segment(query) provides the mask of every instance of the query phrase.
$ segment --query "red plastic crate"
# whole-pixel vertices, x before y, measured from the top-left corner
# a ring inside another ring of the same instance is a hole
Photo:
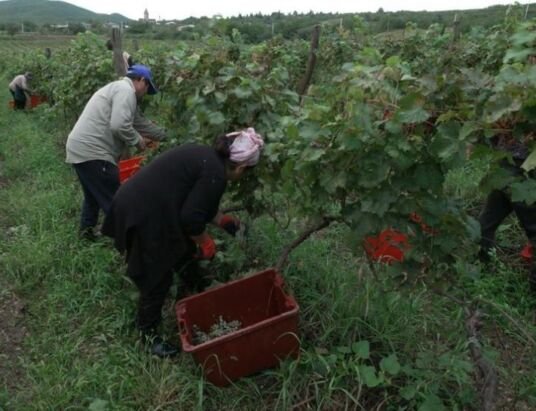
[[[47,101],[47,97],[46,96],[32,95],[30,96],[29,107],[33,108]],[[11,99],[8,104],[8,107],[12,109],[15,107],[15,102]]]
[[[35,95],[31,95],[30,98],[30,107],[33,108],[47,101],[47,97],[45,96]]]
[[[192,354],[196,362],[202,366],[206,379],[217,386],[225,386],[240,378],[278,365],[281,360],[289,357],[298,358],[300,344],[297,335],[298,314],[299,308],[295,299],[283,290],[284,282],[281,276],[272,268],[244,278],[233,281],[221,286],[181,300],[176,305],[176,313],[179,326],[181,343],[183,351]],[[238,320],[241,324],[241,329],[197,345],[193,344],[193,329],[194,325],[206,333],[213,324],[217,323],[220,316],[227,322]]]
[[[410,249],[410,245],[408,241],[407,235],[392,229],[385,229],[377,236],[370,236],[365,238],[364,247],[367,254],[372,260],[389,264],[403,261],[405,252]]]
[[[118,165],[119,169],[119,178],[121,183],[124,183],[126,181],[141,168],[141,163],[145,157],[143,156],[136,156],[138,157],[133,157],[125,160],[121,160]]]
[[[520,254],[521,257],[527,261],[530,262],[533,260],[534,256],[533,252],[533,248],[531,244],[529,242],[523,249]]]

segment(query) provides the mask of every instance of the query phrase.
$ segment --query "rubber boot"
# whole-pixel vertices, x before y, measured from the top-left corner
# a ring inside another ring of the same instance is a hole
[[[156,356],[160,358],[170,358],[176,356],[180,351],[178,347],[166,341],[153,330],[145,332],[142,330],[141,335],[142,341],[147,351],[152,355]]]

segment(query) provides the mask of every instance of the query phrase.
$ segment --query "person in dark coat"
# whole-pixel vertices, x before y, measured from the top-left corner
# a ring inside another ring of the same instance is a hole
[[[509,214],[515,213],[532,246],[536,251],[536,204],[530,204],[512,201],[510,188],[508,184],[505,188],[493,190],[488,196],[485,205],[479,217],[481,231],[480,252],[479,257],[481,261],[486,262],[490,260],[489,253],[495,246],[495,235],[498,228]],[[507,153],[512,161],[503,160],[500,166],[511,175],[519,179],[536,179],[536,169],[528,173],[523,170],[522,165],[529,155],[529,141],[519,141],[510,136],[497,135],[490,141],[495,149]],[[536,260],[533,260],[529,272],[529,285],[536,294]]]
[[[158,156],[120,187],[113,199],[111,208],[103,224],[102,233],[113,238],[116,249],[126,257],[128,275],[138,287],[140,293],[136,324],[144,340],[149,343],[149,351],[157,356],[166,357],[177,354],[178,349],[158,336],[156,329],[161,321],[161,311],[166,296],[172,284],[174,271],[191,270],[197,260],[213,258],[217,249],[205,226],[212,222],[233,235],[239,229],[239,220],[229,215],[222,215],[219,211],[219,204],[228,182],[239,179],[247,169],[257,164],[263,143],[262,137],[252,128],[243,131],[231,133],[218,137],[213,147],[195,144],[186,144],[169,150]]]

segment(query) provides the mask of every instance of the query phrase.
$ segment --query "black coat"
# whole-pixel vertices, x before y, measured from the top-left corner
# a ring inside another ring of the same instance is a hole
[[[172,149],[158,156],[120,187],[114,197],[111,209],[104,222],[102,233],[115,239],[114,244],[119,253],[125,253],[128,265],[127,274],[138,281],[147,282],[147,286],[157,281],[178,263],[192,257],[195,251],[195,245],[189,237],[203,233],[206,226],[216,215],[226,186],[225,171],[225,162],[212,147],[193,144],[188,144]]]

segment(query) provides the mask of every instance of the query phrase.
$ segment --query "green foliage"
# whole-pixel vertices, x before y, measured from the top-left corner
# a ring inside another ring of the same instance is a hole
[[[162,361],[149,358],[138,345],[131,323],[136,309],[136,290],[123,274],[122,263],[108,242],[87,246],[76,239],[81,193],[76,178],[63,161],[63,136],[53,122],[54,134],[47,133],[45,110],[28,113],[9,113],[5,107],[0,114],[0,126],[11,130],[0,142],[0,268],[9,287],[14,287],[26,303],[24,320],[30,331],[20,355],[18,391],[0,391],[0,407],[8,409],[65,409],[75,407],[126,410],[148,407],[173,410],[210,409],[288,409],[305,404],[315,409],[469,409],[478,403],[464,327],[463,308],[430,290],[436,278],[443,282],[452,274],[465,286],[459,294],[495,300],[493,325],[483,330],[485,336],[496,336],[498,324],[504,329],[496,349],[506,346],[501,359],[496,351],[488,348],[484,355],[500,368],[502,384],[508,385],[517,401],[531,407],[535,406],[532,307],[535,299],[529,295],[524,276],[500,266],[494,276],[466,260],[445,268],[435,262],[423,277],[421,269],[409,273],[400,266],[378,267],[353,254],[344,239],[352,234],[345,224],[335,224],[295,251],[284,273],[288,287],[300,303],[301,357],[221,390],[206,383],[198,365],[184,352],[177,360]],[[451,176],[459,172],[450,140],[472,136],[459,118],[460,109],[446,115],[432,132],[416,132],[423,124],[404,123],[399,119],[419,107],[432,115],[450,94],[441,92],[433,99],[419,88],[422,81],[400,76],[398,90],[374,77],[388,67],[410,75],[402,59],[390,59],[375,70],[364,64],[350,65],[325,89],[317,84],[301,108],[284,80],[257,78],[246,68],[226,62],[217,53],[197,59],[186,53],[180,60],[186,91],[180,98],[196,95],[207,100],[191,109],[196,115],[210,102],[227,116],[250,112],[220,102],[211,94],[225,93],[239,102],[260,99],[255,82],[268,92],[264,82],[282,83],[283,100],[274,93],[275,105],[269,113],[282,113],[276,125],[263,121],[261,131],[281,129],[282,134],[266,134],[268,142],[257,176],[255,198],[270,198],[280,218],[308,215],[307,210],[342,214],[338,193],[350,193],[347,202],[368,215],[405,220],[412,208],[397,210],[393,199],[420,198],[427,217],[444,216],[424,187],[441,195],[442,180],[453,191]],[[247,271],[270,267],[289,240],[297,236],[306,222],[296,218],[286,231],[267,217],[257,217],[252,222],[245,249],[226,247],[213,270],[220,281],[220,266],[235,278]],[[461,181],[467,185],[456,200],[468,193],[475,195],[478,175],[472,168],[493,168],[482,154],[477,163],[464,164]],[[166,66],[155,66],[160,85],[175,87],[176,71],[166,78]],[[162,59],[145,51],[139,54],[143,61],[174,61],[167,52]],[[161,101],[157,97],[149,109],[161,108],[174,94],[165,89]],[[393,116],[385,120],[384,105],[371,104],[371,95],[385,100]],[[209,141],[210,133],[191,136],[182,131],[176,144],[189,138]],[[242,265],[234,271],[228,258],[235,252]],[[242,100],[233,91],[240,86],[250,95]],[[449,233],[436,241],[457,240],[462,236]],[[421,277],[409,285],[404,279],[416,272]],[[368,51],[359,57],[366,61],[379,57]],[[172,307],[167,307],[166,322],[173,325]],[[366,177],[361,179],[353,157],[358,160]],[[380,162],[368,161],[361,150],[366,150]],[[406,180],[389,174],[392,169],[405,174]],[[162,121],[179,113],[162,112]],[[203,117],[204,127],[218,127]],[[198,66],[210,71],[206,76],[199,74]],[[387,178],[400,185],[393,187],[385,183]],[[169,324],[169,338],[177,337]],[[188,80],[197,74],[203,82]],[[398,161],[406,151],[412,156]],[[482,132],[477,121],[475,135]],[[316,201],[313,190],[322,195]],[[358,188],[354,192],[349,177]],[[503,409],[514,408],[511,401]]]
[[[364,237],[390,226],[405,232],[415,232],[408,215],[415,212],[442,234],[439,239],[417,234],[412,241],[415,250],[409,255],[422,262],[424,258],[441,259],[472,252],[474,225],[459,203],[446,196],[444,184],[446,175],[464,164],[467,145],[486,141],[500,129],[512,134],[511,138],[523,140],[533,127],[533,98],[536,75],[533,66],[517,60],[532,46],[531,23],[518,24],[511,19],[489,31],[489,40],[481,43],[483,33],[477,30],[454,45],[450,36],[434,25],[427,31],[418,30],[416,24],[407,24],[404,42],[398,45],[368,36],[366,23],[359,21],[350,29],[325,30],[313,83],[302,103],[295,91],[305,69],[309,46],[304,41],[286,42],[279,38],[247,48],[239,31],[234,27],[226,40],[227,27],[222,23],[215,26],[218,35],[203,38],[204,45],[180,43],[175,47],[155,46],[137,51],[136,60],[151,66],[162,93],[148,102],[149,110],[157,111],[161,122],[174,132],[167,147],[189,141],[211,143],[217,135],[253,125],[266,139],[267,143],[262,162],[256,173],[233,187],[231,198],[240,199],[251,213],[277,215],[282,203],[292,204],[293,215],[313,221],[328,217],[347,224],[353,231],[353,243],[358,244]],[[114,78],[110,58],[100,38],[86,33],[51,59],[33,58],[39,86],[54,102],[52,110],[72,124],[93,92]],[[501,156],[496,156],[487,176],[483,178],[481,187],[485,192],[506,183],[498,166]],[[532,191],[517,185],[513,188],[515,197],[533,201]],[[476,150],[475,161],[485,151]],[[501,50],[504,56],[499,58],[496,50]]]

